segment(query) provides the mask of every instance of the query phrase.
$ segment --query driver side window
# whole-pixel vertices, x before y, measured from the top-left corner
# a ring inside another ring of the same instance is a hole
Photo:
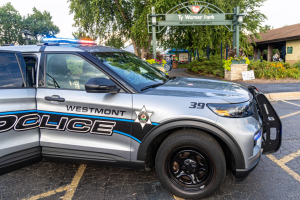
[[[109,79],[105,74],[85,60],[78,56],[71,54],[47,54],[46,75],[46,87],[49,88],[72,89],[77,89],[84,90],[86,82],[88,82],[92,78],[105,78]]]

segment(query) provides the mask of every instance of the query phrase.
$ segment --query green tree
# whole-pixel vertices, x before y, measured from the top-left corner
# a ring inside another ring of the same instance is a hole
[[[196,49],[206,49],[207,45],[208,45],[212,48],[218,53],[220,52],[220,45],[222,41],[224,48],[227,42],[231,47],[232,43],[233,33],[227,29],[227,27],[217,25],[219,26],[194,26],[174,27],[170,27],[167,31],[165,37],[160,39],[160,45],[164,47],[165,49],[170,48],[186,49],[194,51]],[[210,0],[206,2],[208,2],[216,6],[221,9],[225,13],[232,13],[234,8],[237,6],[240,6],[240,13],[244,13],[246,14],[243,21],[244,22],[240,27],[241,30],[240,35],[240,48],[248,54],[252,54],[250,52],[252,48],[248,41],[250,40],[248,35],[250,32],[250,39],[259,38],[260,36],[258,31],[263,27],[262,22],[266,19],[265,15],[259,12],[257,8],[261,7],[264,0],[222,0],[224,1],[216,0]],[[226,20],[232,20],[232,15],[226,15]],[[203,12],[208,14],[212,10],[207,9]],[[183,10],[183,14],[188,11]]]
[[[152,35],[148,33],[147,20],[147,14],[151,14],[151,7],[154,6],[157,13],[165,13],[180,3],[186,2],[187,0],[101,0],[68,0],[71,2],[70,7],[70,12],[75,14],[74,18],[76,26],[80,28],[85,32],[96,37],[99,37],[101,41],[115,41],[110,44],[118,44],[117,40],[131,40],[135,50],[135,54],[140,56],[142,50],[142,55],[149,49],[152,39]],[[217,48],[221,41],[229,43],[232,38],[232,33],[224,26],[197,26],[193,27],[171,27],[156,35],[161,45],[168,48],[176,47],[181,48],[193,49],[197,48],[201,49],[209,44],[212,47]],[[241,12],[247,13],[242,28],[252,33],[251,39],[260,35],[256,31],[262,26],[261,23],[267,17],[256,9],[259,8],[265,0],[206,0],[211,3],[220,8],[226,13],[232,13],[232,9],[237,6],[241,6]],[[106,34],[108,33],[117,33],[118,37],[115,37],[115,34]],[[196,1],[189,0],[192,5]]]
[[[59,28],[53,24],[51,15],[48,11],[41,12],[34,7],[33,10],[33,14],[22,17],[19,13],[11,4],[12,3],[8,3],[1,7],[0,8],[0,45],[7,44],[17,44],[21,45],[25,43],[25,39],[22,39],[21,31],[26,29],[30,31],[34,39],[33,43],[40,41],[41,38],[45,36],[53,36],[59,32]]]
[[[14,9],[14,7],[10,4],[12,3],[8,3],[1,7],[0,8],[0,45],[7,44],[11,44],[22,43],[22,38],[20,34],[18,33],[21,31],[22,27],[22,18],[18,11]]]
[[[84,32],[79,29],[77,32],[73,32],[72,34],[75,39],[79,39],[92,40],[97,40],[97,37],[92,37],[88,35]]]
[[[43,37],[48,36],[52,36],[56,35],[60,31],[58,27],[52,23],[52,17],[49,12],[46,11],[42,12],[38,10],[35,7],[31,10],[33,10],[33,14],[30,14],[25,17],[23,17],[23,29],[26,29],[30,31],[35,40],[36,41],[40,41]]]

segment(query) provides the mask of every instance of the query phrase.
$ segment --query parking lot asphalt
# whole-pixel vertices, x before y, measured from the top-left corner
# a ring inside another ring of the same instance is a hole
[[[156,176],[154,171],[148,172],[142,172],[126,169],[87,165],[78,165],[43,161],[41,162],[7,174],[0,176],[0,200],[13,199],[43,199],[47,200],[64,199],[68,200],[83,199],[179,199],[165,190]],[[242,182],[235,182],[233,178],[228,174],[225,181],[220,190],[208,199],[299,199],[300,195],[300,136],[299,132],[300,110],[300,101],[280,101],[272,103],[282,120],[283,126],[283,140],[281,149],[277,153],[270,155],[263,155],[256,169]]]

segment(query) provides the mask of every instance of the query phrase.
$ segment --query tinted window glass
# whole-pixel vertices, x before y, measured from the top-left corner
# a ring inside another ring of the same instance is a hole
[[[154,67],[133,54],[126,52],[89,52],[96,57],[119,75],[134,87],[140,90],[148,86],[158,84],[162,84],[167,81],[169,77],[164,73]]]
[[[14,53],[0,53],[0,87],[8,88],[11,87],[24,87],[23,83],[23,79],[16,56]]]
[[[47,54],[46,77],[46,87],[51,88],[74,89],[79,89],[84,90],[86,82],[93,78],[101,77],[102,78],[109,78],[95,67],[83,59],[78,56],[70,54]]]

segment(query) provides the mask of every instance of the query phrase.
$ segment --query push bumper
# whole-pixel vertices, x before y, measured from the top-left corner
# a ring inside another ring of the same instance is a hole
[[[252,94],[258,105],[259,112],[262,118],[263,122],[263,143],[262,141],[263,154],[273,153],[279,150],[281,146],[282,138],[282,124],[280,118],[271,104],[264,94],[260,93],[256,87],[254,86],[249,86],[248,89]]]

